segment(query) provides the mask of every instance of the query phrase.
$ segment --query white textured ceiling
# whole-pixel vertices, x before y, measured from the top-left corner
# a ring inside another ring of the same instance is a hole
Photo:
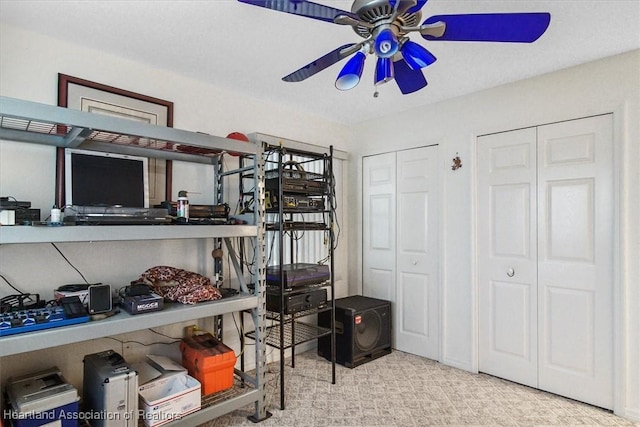
[[[367,60],[362,81],[354,90],[342,92],[334,89],[334,81],[344,61],[302,82],[288,83],[281,81],[282,77],[343,44],[363,40],[350,28],[239,3],[235,0],[176,0],[172,1],[128,0],[95,1],[59,0],[0,0],[0,21],[142,62],[200,80],[294,107],[345,124],[354,123],[462,95],[631,50],[640,48],[640,0],[429,0],[422,10],[422,19],[437,14],[507,12],[551,12],[551,24],[546,33],[534,44],[429,42],[414,34],[412,40],[424,45],[439,59],[424,71],[430,85],[414,94],[402,95],[393,81],[379,87],[380,97],[373,98],[373,57]],[[315,1],[344,10],[350,10],[351,0]]]

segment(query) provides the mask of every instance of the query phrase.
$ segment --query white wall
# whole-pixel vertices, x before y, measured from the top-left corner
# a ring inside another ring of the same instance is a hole
[[[362,156],[437,143],[440,149],[443,202],[441,220],[443,236],[442,278],[443,294],[442,362],[471,371],[477,371],[477,336],[474,232],[475,142],[478,135],[612,112],[614,116],[618,207],[617,211],[619,232],[618,253],[614,254],[619,274],[614,285],[620,310],[615,313],[618,358],[616,380],[616,413],[640,421],[640,282],[640,94],[640,50],[461,97],[376,121],[367,122],[353,128],[354,139],[351,145],[351,198],[359,201],[357,214],[352,214],[349,225],[351,254],[361,253]],[[350,262],[349,282],[354,293],[361,284],[361,262]],[[457,154],[462,158],[463,168],[451,171],[452,160]]]
[[[58,72],[174,102],[174,127],[222,136],[234,131],[246,133],[258,132],[325,146],[329,140],[337,149],[345,149],[350,135],[346,127],[273,103],[236,94],[224,89],[152,68],[142,64],[22,30],[3,24],[0,28],[0,95],[53,105],[57,105],[57,86]],[[177,241],[68,243],[56,245],[64,254],[90,281],[108,283],[117,288],[133,280],[146,269],[154,265],[170,265],[212,275],[211,243],[198,240]],[[108,338],[3,358],[0,362],[0,384],[9,376],[22,374],[56,364],[73,384],[80,388],[82,383],[82,355],[110,348],[121,352],[128,359],[136,359],[149,352],[177,357],[176,346],[155,345],[145,346],[131,341],[147,343],[172,340],[149,332],[116,337],[122,342]],[[45,218],[54,202],[55,148],[3,141],[0,145],[0,195],[31,201],[34,207],[41,209]],[[51,299],[55,288],[66,283],[84,283],[77,272],[63,260],[54,247],[48,244],[0,245],[0,273],[21,290],[40,293],[43,298]],[[174,193],[181,188],[191,188],[189,178],[212,183],[211,168],[177,162],[174,166]],[[336,261],[340,280],[336,285],[338,295],[346,295],[347,255],[345,238]],[[225,342],[240,353],[236,329],[237,319],[227,315],[225,319]],[[182,336],[182,325],[155,329],[171,337]],[[191,203],[212,203],[212,197],[192,195]],[[0,297],[15,293],[7,284],[0,280]],[[253,365],[253,345],[246,349],[249,367]],[[279,353],[268,347],[268,359],[275,360]],[[237,194],[237,189],[231,187],[228,194]],[[341,203],[345,216],[348,204]],[[252,323],[247,315],[247,328]]]

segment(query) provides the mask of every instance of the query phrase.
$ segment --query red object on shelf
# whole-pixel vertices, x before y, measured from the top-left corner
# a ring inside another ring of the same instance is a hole
[[[244,134],[239,132],[233,132],[229,134],[228,134],[226,138],[237,140],[241,141],[248,142],[250,141],[248,137]],[[233,156],[239,156],[239,153],[230,152],[229,154]]]
[[[180,348],[182,355],[182,365],[187,368],[189,374],[200,382],[202,386],[202,394],[207,395],[231,388],[233,384],[234,367],[237,359],[232,349],[228,347],[210,334],[207,333],[183,338],[180,344]]]

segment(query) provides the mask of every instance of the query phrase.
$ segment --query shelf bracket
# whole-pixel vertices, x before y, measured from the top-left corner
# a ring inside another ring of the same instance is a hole
[[[76,148],[86,140],[86,138],[90,136],[93,131],[92,129],[79,127],[73,127],[67,134],[65,138],[63,139],[64,147],[72,148]]]
[[[64,146],[64,138],[60,136],[43,133],[34,133],[16,129],[0,128],[0,139],[21,142],[26,142],[49,145],[54,145],[60,147]]]
[[[230,256],[231,263],[233,267],[239,282],[240,288],[242,292],[248,293],[250,292],[244,278],[243,272],[238,261],[238,255],[233,247],[229,238],[224,238],[225,243],[229,252]]]

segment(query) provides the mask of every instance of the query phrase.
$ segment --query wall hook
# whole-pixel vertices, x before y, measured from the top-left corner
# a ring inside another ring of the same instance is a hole
[[[460,158],[457,152],[456,153],[456,157],[453,158],[453,163],[451,167],[451,169],[455,171],[456,170],[462,167],[462,163]]]

